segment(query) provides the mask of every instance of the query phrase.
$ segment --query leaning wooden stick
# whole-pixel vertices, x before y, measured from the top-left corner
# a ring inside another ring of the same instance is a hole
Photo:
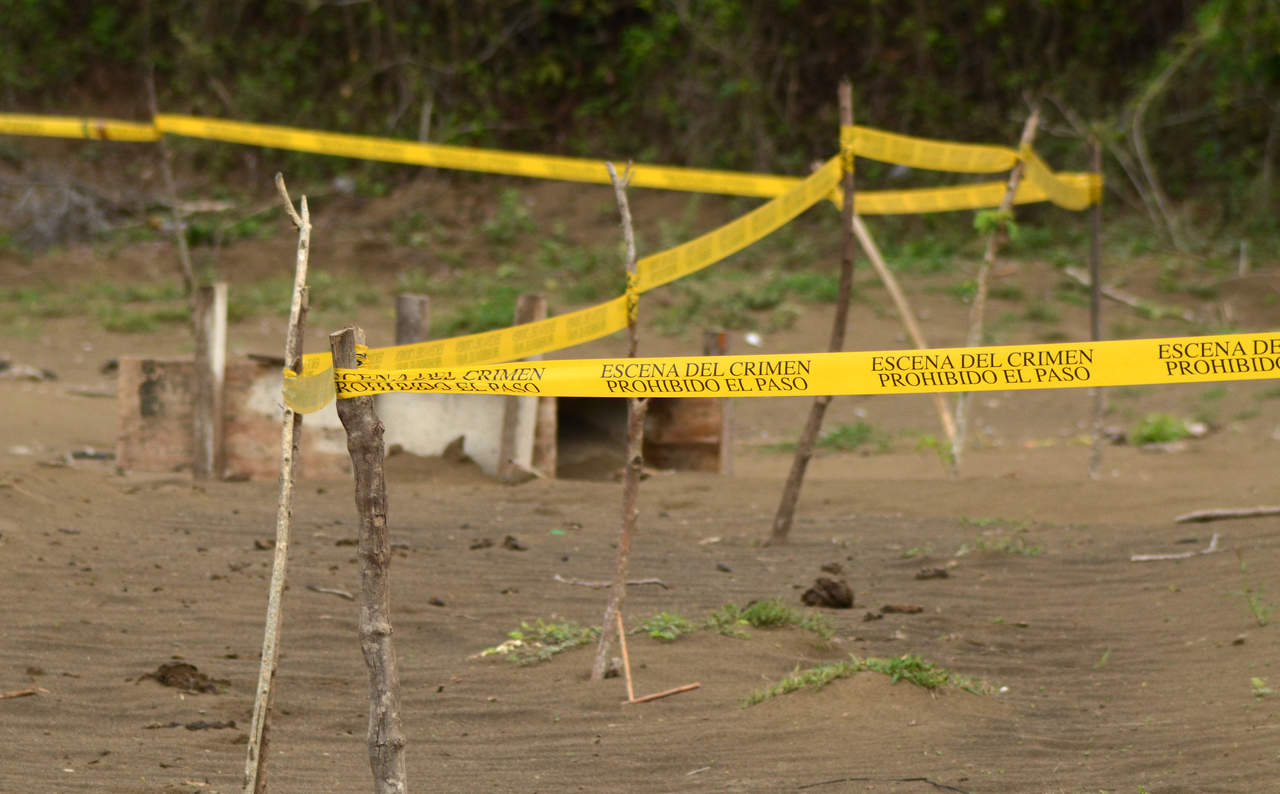
[[[270,585],[260,669],[247,752],[243,785],[243,794],[259,794],[266,789],[266,767],[268,739],[268,722],[274,694],[273,687],[279,659],[279,638],[282,622],[282,599],[286,578],[292,516],[292,498],[299,458],[303,416],[285,405],[282,418],[279,496],[272,577]],[[298,230],[298,242],[295,260],[295,275],[285,347],[285,362],[292,371],[301,372],[302,342],[308,303],[307,276],[311,226],[306,196],[300,199],[300,214],[294,208],[281,174],[276,173],[275,183],[289,215]]]
[[[1251,508],[1225,508],[1196,511],[1180,515],[1173,520],[1177,523],[1197,523],[1221,520],[1261,517],[1280,515],[1280,506],[1260,506]]]
[[[779,545],[787,542],[804,477],[818,437],[826,410],[832,399],[829,394],[815,398],[803,430],[798,440],[791,468],[773,522],[770,536],[766,542],[771,545]],[[844,158],[842,217],[842,251],[838,295],[828,349],[832,352],[843,350],[853,276],[854,243],[853,239],[855,182],[854,177],[854,154],[851,149],[841,153]],[[848,80],[839,83],[838,94],[841,126],[853,127],[852,89]]]
[[[1215,532],[1207,548],[1197,551],[1191,551],[1179,553],[1139,554],[1131,555],[1130,562],[1142,562],[1187,559],[1197,556],[1219,552],[1223,550],[1219,546],[1219,534]]]
[[[1005,193],[997,211],[1002,219],[988,231],[983,260],[978,269],[976,280],[976,290],[970,314],[970,323],[966,347],[976,347],[982,343],[986,302],[991,271],[994,265],[1003,233],[1005,220],[1011,212],[1023,172],[1023,164],[1020,159],[1011,169]],[[952,465],[958,469],[963,455],[967,435],[969,393],[963,392],[957,395],[955,414],[955,435],[952,446]],[[1039,108],[1035,107],[1026,122],[1020,140],[1020,149],[1031,146],[1034,140],[1039,121]]]
[[[878,276],[893,300],[905,329],[917,349],[928,349],[928,345],[911,308],[893,273],[888,267],[872,236],[858,215],[854,214],[852,222],[854,232]],[[932,397],[940,422],[950,444],[955,444],[955,428],[952,415],[942,394],[934,393]]]
[[[625,679],[628,698],[628,702],[635,702],[633,681],[626,642],[624,625],[621,611],[616,613],[616,621],[620,648],[622,656]]]
[[[609,648],[615,629],[614,623],[625,597],[627,582],[626,578],[638,511],[638,489],[643,470],[643,445],[645,417],[649,398],[627,398],[628,414],[626,456],[623,484],[622,517],[616,556],[615,572],[602,623],[602,627],[590,676],[592,682],[603,679],[607,666]],[[635,357],[638,344],[636,294],[632,286],[636,277],[637,267],[635,239],[626,191],[631,175],[629,167],[624,177],[620,179],[612,163],[606,163],[619,208],[626,250],[626,262],[628,306],[628,357]]]
[[[389,569],[391,553],[387,524],[387,507],[384,462],[383,426],[375,413],[373,396],[337,400],[337,412],[347,434],[347,444],[355,476],[355,498],[360,520],[358,554],[361,576],[359,631],[361,648],[369,673],[369,719],[367,741],[375,794],[404,794],[406,787],[404,748],[406,740],[401,727],[398,667],[392,640]],[[335,368],[353,369],[357,367],[357,346],[365,343],[364,331],[355,327],[348,327],[329,336]]]

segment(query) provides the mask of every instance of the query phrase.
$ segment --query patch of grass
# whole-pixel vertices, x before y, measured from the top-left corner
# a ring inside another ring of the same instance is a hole
[[[1260,584],[1253,585],[1249,581],[1247,571],[1247,565],[1242,553],[1237,549],[1237,556],[1239,560],[1242,588],[1236,595],[1243,597],[1250,612],[1259,627],[1266,626],[1275,610],[1276,606],[1274,602],[1265,602],[1264,587]]]
[[[931,434],[921,434],[916,438],[915,451],[931,450],[936,454],[942,464],[949,469],[953,468],[955,464],[955,457],[951,444],[945,439],[941,439]]]
[[[514,243],[520,236],[531,233],[535,230],[535,225],[525,200],[517,189],[507,188],[500,193],[497,207],[492,215],[481,226],[481,233],[490,244],[506,247]]]
[[[519,629],[508,632],[509,640],[499,645],[483,650],[478,656],[502,655],[510,661],[522,665],[529,665],[548,660],[556,655],[593,641],[599,636],[599,628],[580,625],[573,621],[555,622],[545,622],[540,618],[533,624],[522,621]]]
[[[650,638],[668,641],[674,641],[682,635],[695,631],[694,625],[685,618],[677,613],[663,611],[646,619],[639,624],[639,630],[645,632]]]
[[[488,294],[477,300],[468,302],[434,324],[433,335],[438,338],[481,332],[510,326],[513,320],[519,289],[515,287],[501,286],[492,288]]]
[[[192,312],[188,306],[134,308],[115,304],[105,304],[96,307],[95,314],[102,328],[107,331],[118,333],[148,333],[156,331],[165,326],[190,322]]]
[[[990,686],[970,677],[956,674],[909,653],[899,657],[883,658],[872,657],[862,658],[852,654],[848,660],[830,663],[798,671],[776,683],[753,692],[741,701],[744,708],[764,702],[774,697],[807,688],[818,690],[837,680],[850,677],[865,671],[876,672],[889,676],[894,684],[904,681],[932,691],[947,687],[954,687],[976,694],[985,694],[991,691]]]
[[[1130,435],[1134,443],[1140,445],[1160,443],[1165,443],[1186,438],[1190,435],[1185,421],[1165,413],[1152,413],[1144,416]]]
[[[904,559],[912,559],[917,557],[926,556],[932,553],[934,547],[932,543],[926,543],[907,550],[900,556]]]
[[[1267,696],[1273,694],[1273,690],[1269,688],[1265,679],[1258,677],[1251,677],[1250,681],[1252,690],[1252,694],[1255,699],[1260,700]]]
[[[1037,301],[1029,306],[1024,314],[1025,319],[1031,322],[1046,323],[1058,323],[1061,319],[1061,314],[1056,307],[1046,301]]]
[[[1025,292],[1021,286],[1015,283],[1000,283],[998,282],[991,285],[989,289],[989,295],[992,299],[1001,300],[1012,302],[1017,302],[1025,299]]]
[[[726,604],[716,611],[707,619],[705,626],[728,636],[745,636],[740,627],[772,628],[791,625],[818,634],[824,641],[834,636],[834,628],[825,616],[815,613],[802,613],[783,605],[781,598],[775,598],[753,602],[741,608],[732,604]]]
[[[841,452],[855,451],[865,446],[872,447],[873,451],[882,453],[888,450],[890,443],[889,435],[865,422],[859,421],[852,424],[840,424],[822,436],[818,442],[818,447]]]
[[[1030,543],[1025,536],[1028,530],[1025,522],[1010,522],[1005,519],[995,518],[984,518],[980,519],[964,518],[963,522],[976,526],[983,527],[1006,524],[1006,529],[989,530],[972,543],[962,544],[955,553],[957,557],[976,552],[985,552],[1023,556],[1037,556],[1044,552],[1044,547]]]

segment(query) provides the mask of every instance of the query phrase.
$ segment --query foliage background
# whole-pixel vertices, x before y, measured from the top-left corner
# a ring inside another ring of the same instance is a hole
[[[1280,0],[1151,0],[1045,0],[942,3],[908,0],[832,3],[815,0],[439,0],[428,4],[403,0],[125,0],[109,3],[69,0],[0,0],[0,109],[146,117],[144,74],[153,63],[163,110],[327,129],[536,151],[796,173],[834,148],[835,84],[844,75],[854,80],[858,121],[916,135],[1013,143],[1031,98],[1051,97],[1048,123],[1037,147],[1060,168],[1087,167],[1084,126],[1108,140],[1110,184],[1133,208],[1151,211],[1151,192],[1166,189],[1185,214],[1219,230],[1240,223],[1275,225],[1272,186],[1280,134]],[[1135,112],[1139,113],[1156,174],[1143,174],[1133,158]],[[206,167],[229,166],[227,148],[202,150]]]

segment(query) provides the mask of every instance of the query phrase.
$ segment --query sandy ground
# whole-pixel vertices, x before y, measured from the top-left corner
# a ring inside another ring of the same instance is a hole
[[[600,622],[605,595],[553,578],[606,579],[612,569],[621,498],[617,483],[562,480],[501,487],[469,464],[395,456],[388,460],[394,617],[410,788],[419,791],[607,791],[1138,792],[1258,792],[1276,790],[1280,756],[1280,653],[1275,625],[1259,624],[1280,593],[1275,517],[1181,526],[1173,518],[1189,510],[1275,504],[1276,405],[1267,383],[1115,391],[1108,423],[1126,427],[1147,411],[1214,412],[1208,434],[1169,452],[1108,445],[1101,480],[1087,477],[1089,396],[1080,391],[986,394],[975,401],[979,443],[955,479],[906,433],[938,433],[928,398],[849,398],[835,402],[828,424],[865,420],[896,439],[882,454],[822,453],[811,466],[790,545],[763,546],[791,456],[762,446],[796,436],[807,400],[744,400],[736,403],[736,476],[659,472],[644,482],[632,575],[661,578],[670,588],[633,587],[625,607],[628,629],[661,610],[699,621],[724,604],[777,597],[801,611],[800,594],[833,562],[854,591],[854,609],[822,611],[836,629],[829,643],[799,629],[751,629],[744,638],[702,631],[669,643],[631,634],[631,655],[639,694],[699,681],[699,689],[651,703],[627,705],[623,681],[587,682],[592,650],[582,647],[529,667],[475,656],[527,620]],[[100,364],[123,353],[176,353],[190,348],[184,333],[114,336],[69,318],[44,321],[40,334],[4,341],[10,361],[53,369],[59,380],[0,379],[0,692],[36,691],[0,700],[0,792],[238,792],[262,638],[276,501],[275,482],[192,483],[186,473],[119,472],[112,461],[68,457],[73,451],[112,449],[118,421]],[[271,791],[366,791],[371,785],[366,749],[367,678],[356,637],[357,605],[318,588],[359,592],[352,486],[347,480],[299,486],[268,771]],[[989,684],[990,694],[922,689],[872,672],[743,708],[744,697],[798,669],[849,657],[914,655]],[[881,293],[870,290],[856,307],[851,348],[902,345]],[[232,328],[233,352],[275,352],[283,336],[279,320],[252,320]],[[770,341],[769,351],[819,349],[825,334],[825,309]],[[938,345],[962,338],[965,307],[924,294]],[[210,693],[166,686],[149,675],[178,660],[216,681]],[[1173,561],[1131,563],[1130,555],[1201,551],[1217,533],[1219,552]],[[370,339],[388,338],[386,313],[370,314]],[[690,341],[657,339],[646,352],[675,352]],[[1064,318],[1063,333],[1083,339],[1083,315]],[[916,573],[936,566],[950,576],[919,580]],[[906,604],[920,612],[882,614],[882,606]],[[617,350],[614,339],[576,354]],[[325,328],[314,328],[307,345],[316,350]]]

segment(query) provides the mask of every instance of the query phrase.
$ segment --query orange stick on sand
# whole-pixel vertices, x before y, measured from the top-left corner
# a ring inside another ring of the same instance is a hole
[[[700,682],[685,685],[668,690],[636,698],[634,694],[630,665],[621,613],[615,613],[617,617],[619,642],[621,650],[628,694],[628,698],[624,703],[633,704],[646,702],[692,690],[700,687]]]

